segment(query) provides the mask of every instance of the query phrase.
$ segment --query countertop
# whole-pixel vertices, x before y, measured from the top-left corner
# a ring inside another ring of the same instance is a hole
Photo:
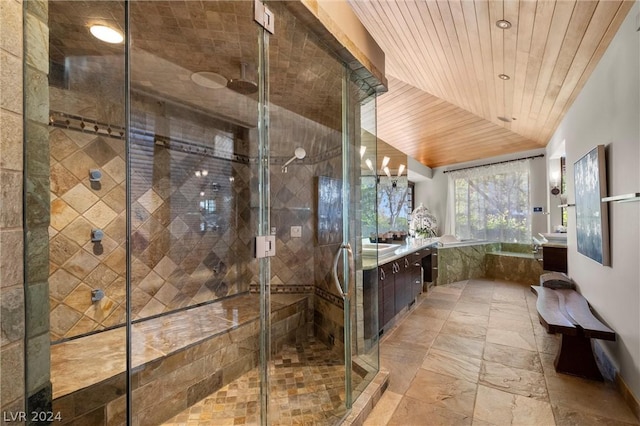
[[[363,255],[362,262],[363,270],[369,270],[388,263],[403,257],[416,251],[423,249],[437,246],[439,242],[439,238],[429,238],[427,239],[414,239],[409,242],[398,244],[398,248],[393,253],[393,254],[378,258],[372,257],[364,257]]]
[[[542,244],[542,247],[559,248],[566,248],[568,247],[566,242],[548,242]]]

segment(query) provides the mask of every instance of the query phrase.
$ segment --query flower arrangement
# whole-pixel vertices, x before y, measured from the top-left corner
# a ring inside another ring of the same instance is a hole
[[[417,236],[423,238],[432,238],[437,236],[437,218],[426,208],[421,204],[412,212],[411,217],[410,230]]]
[[[432,238],[436,236],[436,234],[435,230],[429,227],[420,227],[415,229],[415,234],[423,238]]]

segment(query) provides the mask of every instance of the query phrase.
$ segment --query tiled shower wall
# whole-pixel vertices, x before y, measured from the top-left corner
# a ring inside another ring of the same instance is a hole
[[[3,413],[17,413],[25,409],[24,397],[25,393],[24,359],[25,343],[25,311],[23,265],[22,181],[23,159],[23,103],[22,77],[23,45],[22,37],[23,33],[22,0],[0,1],[0,93],[0,206],[0,305],[2,320],[1,324],[0,365],[0,408]]]
[[[332,278],[333,258],[340,244],[319,245],[317,234],[316,213],[317,205],[316,180],[319,175],[342,180],[342,146],[341,115],[337,114],[333,123],[318,123],[285,109],[272,106],[270,110],[272,117],[270,129],[270,138],[273,148],[280,156],[272,159],[270,178],[271,188],[271,226],[276,228],[277,246],[276,256],[271,258],[272,292],[300,292],[313,294],[313,335],[319,340],[331,346],[341,347],[343,339],[343,309],[342,299],[337,293]],[[296,147],[303,147],[308,155],[302,160],[294,160],[285,173],[279,165],[291,158]],[[302,238],[291,238],[291,226],[302,226]]]
[[[132,153],[132,236],[132,310],[135,320],[247,291],[250,284],[257,284],[257,262],[253,261],[252,244],[257,203],[251,169],[255,164],[249,158],[252,135],[250,131],[147,99],[141,94],[134,98]],[[125,295],[125,169],[124,146],[116,126],[112,126],[112,135],[96,134],[88,120],[85,132],[56,127],[50,127],[52,208],[51,237],[51,340],[76,336],[123,323]],[[334,304],[341,304],[330,279],[332,258],[337,246],[317,246],[315,233],[314,180],[315,175],[340,176],[340,133],[298,116],[295,121],[303,124],[294,129],[273,129],[273,134],[288,135],[277,140],[289,150],[298,143],[310,153],[308,157],[289,166],[285,174],[280,167],[287,157],[274,157],[271,170],[272,202],[272,226],[277,229],[278,254],[272,261],[272,291],[312,293],[316,284],[320,295]],[[77,94],[67,96],[53,87],[52,104],[72,116],[74,107],[88,103]],[[106,233],[101,245],[91,242],[92,229],[100,228]],[[103,172],[100,184],[88,181],[91,168]],[[91,290],[104,290],[106,297],[97,303],[91,302]],[[302,226],[302,238],[290,238],[291,225]],[[80,130],[82,122],[72,120],[72,126]],[[56,124],[62,123],[61,115],[55,112]],[[328,334],[340,335],[333,326]],[[206,145],[207,151],[197,151]]]
[[[138,95],[134,103],[132,150],[132,232],[132,312],[135,320],[246,291],[253,276],[247,265],[251,260],[252,219],[249,191],[250,172],[247,156],[238,154],[244,143],[240,138],[247,135],[222,123],[216,128],[211,126],[212,120],[158,104]],[[113,126],[112,136],[96,135],[91,122],[86,132],[50,127],[52,208],[51,235],[51,340],[76,336],[123,323],[125,318],[126,207],[124,143]],[[70,107],[85,104],[76,93],[74,102],[53,102],[71,116]],[[202,138],[215,142],[207,153],[188,151],[204,145]],[[104,238],[100,244],[92,243],[91,238],[93,229],[104,230]],[[101,183],[89,182],[89,171],[93,169],[101,170]],[[106,296],[98,302],[91,302],[91,290],[103,290]],[[61,115],[54,111],[55,124],[65,123]],[[80,129],[85,121],[71,120],[73,127]],[[196,176],[196,171],[207,170],[207,176]],[[53,99],[60,100],[66,97],[58,92]]]
[[[50,332],[52,341],[84,334],[98,329],[121,324],[125,321],[126,202],[125,185],[126,172],[124,140],[72,130],[50,127],[51,201],[50,248]],[[100,170],[102,177],[99,182],[89,182],[89,173],[91,169]],[[101,242],[92,242],[92,232],[95,228],[103,230],[104,236]],[[92,302],[92,290],[104,290],[105,297],[96,303]]]
[[[152,103],[140,95],[134,97],[134,108],[132,147],[132,197],[135,201],[132,206],[132,309],[134,318],[142,318],[248,291],[253,275],[249,264],[254,262],[252,240],[255,230],[255,214],[252,210],[250,191],[251,177],[248,153],[251,136],[247,129],[165,103]]]

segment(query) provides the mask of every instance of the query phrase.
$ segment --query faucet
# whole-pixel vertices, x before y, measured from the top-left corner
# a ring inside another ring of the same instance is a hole
[[[532,251],[534,255],[535,258],[536,256],[536,255],[540,254],[540,251],[543,247],[543,243],[539,240],[534,237],[532,237],[533,246],[533,250]]]
[[[533,253],[537,253],[540,248],[542,243],[537,239],[534,237],[532,237],[533,249]]]

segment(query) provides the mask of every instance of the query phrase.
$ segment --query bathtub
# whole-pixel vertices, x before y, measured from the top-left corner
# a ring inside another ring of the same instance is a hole
[[[492,241],[485,240],[481,239],[469,238],[470,239],[461,238],[451,235],[445,235],[439,238],[439,245],[443,247],[453,247],[468,246],[484,244],[492,243]]]

